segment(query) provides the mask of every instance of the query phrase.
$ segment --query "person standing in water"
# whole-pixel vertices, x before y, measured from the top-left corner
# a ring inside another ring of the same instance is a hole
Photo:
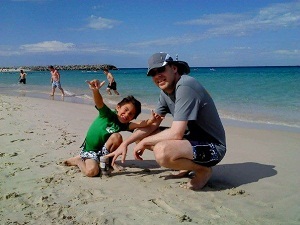
[[[102,69],[104,74],[106,75],[108,82],[109,82],[106,90],[109,95],[113,94],[111,92],[111,90],[113,90],[116,95],[119,95],[119,92],[117,90],[117,85],[115,80],[112,74],[112,72],[111,74],[107,68],[104,68]]]
[[[55,69],[52,65],[47,68],[50,70],[51,76],[52,91],[53,92],[49,95],[54,96],[55,90],[57,86],[61,91],[63,97],[65,95],[64,92],[63,87],[62,89],[60,79],[60,74],[57,69]]]
[[[20,70],[19,83],[27,84],[26,83],[26,78],[27,74],[22,70]]]

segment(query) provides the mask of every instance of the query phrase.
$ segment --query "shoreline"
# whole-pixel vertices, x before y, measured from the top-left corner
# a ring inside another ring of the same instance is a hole
[[[1,191],[0,202],[0,224],[131,224],[280,224],[299,224],[300,200],[298,190],[300,183],[298,178],[300,152],[298,150],[300,143],[299,134],[285,131],[256,129],[225,125],[228,151],[222,161],[213,168],[213,175],[206,187],[199,191],[193,191],[180,188],[179,184],[187,182],[189,178],[166,180],[163,178],[170,174],[171,170],[158,166],[151,151],[144,151],[144,161],[133,160],[132,150],[134,145],[129,146],[127,158],[123,165],[126,170],[122,172],[113,172],[111,177],[86,178],[76,167],[67,167],[60,165],[63,160],[78,154],[88,128],[97,114],[96,110],[90,105],[33,98],[0,95],[0,187]],[[170,125],[171,119],[166,117],[165,125]],[[137,119],[148,117],[143,112]],[[124,138],[129,136],[130,132],[123,132]]]
[[[61,95],[59,90],[57,89],[53,100],[48,92],[40,93],[42,92],[31,92],[19,90],[19,92],[10,92],[12,91],[5,92],[1,91],[3,95],[10,96],[18,97],[35,98],[39,99],[59,101],[72,103],[79,104],[89,105],[93,105],[93,101],[92,97],[88,98],[74,95],[66,95],[62,101]],[[243,128],[269,130],[278,130],[291,132],[300,133],[300,127],[286,125],[261,122],[249,121],[234,119],[229,118],[225,118],[221,116],[221,118],[223,125],[234,126]],[[109,100],[105,99],[106,95],[105,92],[104,99],[105,103],[112,108],[117,104],[120,99],[116,100],[120,96],[112,96],[116,98],[113,100]],[[147,114],[149,110],[154,109],[155,106],[146,106],[142,104],[142,113]],[[167,117],[171,117],[168,114]]]

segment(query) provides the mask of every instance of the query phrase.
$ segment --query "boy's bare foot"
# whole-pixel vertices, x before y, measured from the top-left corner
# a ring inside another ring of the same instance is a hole
[[[71,158],[70,158],[64,161],[63,160],[63,165],[66,166],[77,166],[78,164],[78,160],[81,160],[80,156],[76,156]]]
[[[193,190],[199,190],[203,188],[206,184],[212,175],[212,169],[210,168],[203,168],[203,169],[196,171],[195,170],[195,174],[194,178],[190,179],[192,180],[186,184],[184,184],[180,185],[180,187]]]

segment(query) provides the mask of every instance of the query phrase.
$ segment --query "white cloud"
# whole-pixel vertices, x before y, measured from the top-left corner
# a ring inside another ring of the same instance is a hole
[[[176,24],[191,25],[210,25],[211,27],[206,32],[207,36],[212,36],[231,35],[240,36],[248,34],[249,32],[265,30],[266,29],[280,29],[283,27],[296,27],[300,25],[300,2],[289,3],[275,4],[264,8],[253,14],[217,14],[205,15],[199,19],[181,22]]]
[[[117,25],[118,25],[122,22],[116,20],[106,19],[107,18],[97,17],[92,15],[89,19],[88,29],[89,28],[99,30],[106,29],[110,29]]]
[[[278,50],[274,51],[274,53],[282,55],[300,55],[300,50],[296,49],[294,50]]]
[[[73,50],[75,46],[73,43],[65,43],[58,41],[46,41],[42,42],[34,44],[26,44],[21,46],[20,48],[22,51],[29,52],[64,52]]]
[[[205,15],[198,19],[178,22],[174,25],[179,25],[200,26],[203,31],[195,35],[191,34],[187,36],[175,37],[161,39],[138,43],[133,44],[139,46],[168,45],[175,45],[195,42],[200,40],[223,36],[245,36],[254,32],[260,32],[266,30],[279,30],[288,27],[300,27],[300,3],[298,0],[297,2],[274,4],[254,12],[242,14],[213,14]]]

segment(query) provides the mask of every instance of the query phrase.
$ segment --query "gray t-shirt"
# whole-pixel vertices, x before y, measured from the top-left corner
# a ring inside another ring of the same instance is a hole
[[[189,140],[195,140],[209,142],[217,142],[226,146],[225,131],[214,103],[211,97],[204,87],[195,79],[187,75],[182,75],[176,86],[174,93],[170,94],[161,91],[158,104],[156,110],[157,114],[163,115],[171,113],[175,121],[188,121]]]

